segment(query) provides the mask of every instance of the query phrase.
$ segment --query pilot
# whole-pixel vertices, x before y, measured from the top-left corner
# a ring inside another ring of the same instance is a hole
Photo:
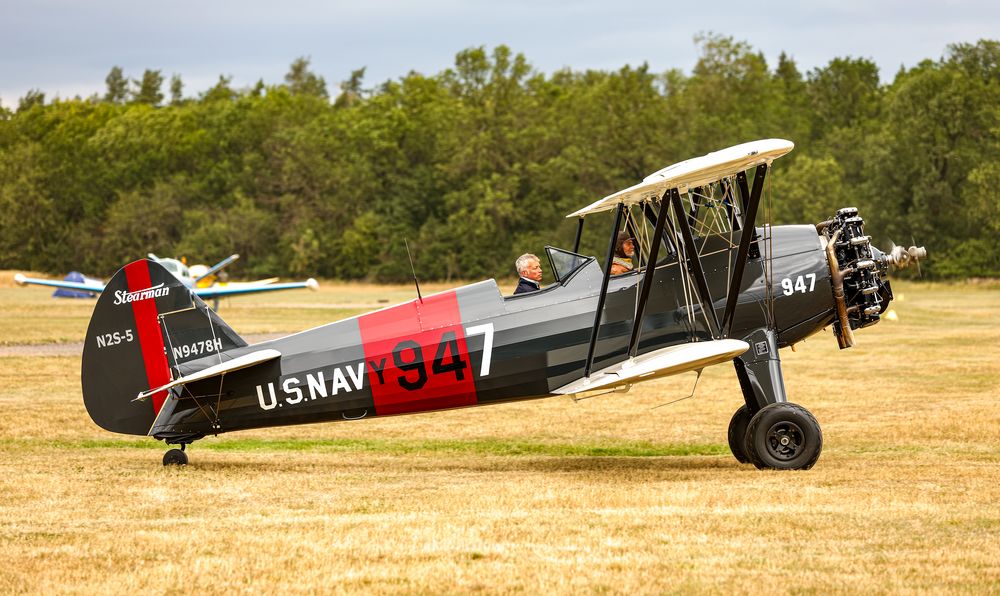
[[[615,254],[612,262],[611,271],[611,275],[618,275],[630,272],[634,267],[632,261],[634,254],[635,241],[627,232],[622,231],[617,234]]]
[[[542,277],[542,269],[538,257],[530,253],[526,253],[518,258],[515,262],[515,267],[520,277],[518,285],[514,292],[514,295],[532,292],[539,290]]]

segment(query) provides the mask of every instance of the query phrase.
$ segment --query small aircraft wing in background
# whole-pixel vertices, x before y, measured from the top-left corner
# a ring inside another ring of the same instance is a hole
[[[88,280],[84,282],[77,282],[62,280],[54,280],[35,278],[29,278],[18,272],[14,277],[15,284],[22,286],[30,285],[38,285],[70,290],[94,293],[101,293],[106,287],[104,283],[94,280]]]
[[[318,282],[312,278],[299,282],[276,283],[279,278],[270,278],[249,282],[215,282],[214,275],[240,257],[236,253],[210,268],[203,265],[196,265],[189,268],[180,260],[168,258],[159,258],[150,252],[149,257],[162,265],[194,293],[204,299],[212,299],[216,301],[216,308],[221,297],[285,290],[307,288],[311,290],[318,290]],[[31,285],[39,285],[71,290],[98,293],[104,292],[105,283],[85,278],[84,282],[30,278],[19,273],[14,276],[15,283],[20,286]]]
[[[301,282],[295,282],[277,283],[275,278],[251,282],[230,282],[223,284],[219,284],[208,287],[201,287],[193,288],[193,293],[203,299],[214,299],[224,297],[283,290],[307,288],[311,290],[317,290],[319,286],[317,280],[310,278]]]

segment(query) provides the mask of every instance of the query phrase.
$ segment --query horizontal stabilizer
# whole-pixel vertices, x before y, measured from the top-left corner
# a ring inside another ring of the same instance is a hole
[[[231,372],[249,367],[281,357],[281,352],[271,349],[264,349],[235,358],[229,361],[214,365],[187,376],[180,377],[165,385],[140,392],[134,401],[145,400],[150,396],[177,386],[218,376]]]
[[[667,347],[632,358],[593,373],[589,377],[583,377],[551,392],[555,394],[570,395],[598,389],[608,390],[649,380],[704,368],[704,367],[729,361],[745,352],[749,348],[749,344],[741,340],[726,339],[710,341],[696,342]]]

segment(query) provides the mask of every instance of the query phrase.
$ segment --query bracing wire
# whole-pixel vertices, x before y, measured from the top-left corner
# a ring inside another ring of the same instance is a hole
[[[696,372],[696,378],[690,394],[686,396],[655,406],[650,409],[657,409],[661,407],[668,406],[690,398],[694,397],[696,392],[697,386],[703,371],[703,369],[698,369]]]
[[[218,345],[217,339],[216,329],[212,318],[210,310],[206,303],[205,308],[205,313],[208,320],[212,335],[213,345]],[[217,363],[222,364],[223,360],[221,350],[217,350],[216,352],[219,362]]]

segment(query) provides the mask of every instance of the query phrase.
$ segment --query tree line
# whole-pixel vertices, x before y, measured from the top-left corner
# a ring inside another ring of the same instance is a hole
[[[415,73],[366,88],[363,68],[351,73],[332,97],[305,57],[293,62],[283,84],[234,89],[226,77],[196,97],[184,97],[181,77],[172,76],[165,96],[163,74],[150,69],[133,81],[117,66],[110,71],[104,96],[47,101],[41,90],[27,93],[14,109],[0,108],[0,268],[109,275],[122,264],[151,252],[207,263],[240,252],[239,274],[325,277],[397,281],[410,277],[403,239],[407,238],[419,277],[442,280],[513,276],[513,260],[523,252],[540,252],[545,244],[571,247],[576,225],[564,215],[676,161],[756,138],[780,137],[795,141],[797,150],[775,162],[769,190],[774,223],[814,223],[828,218],[841,206],[858,206],[876,245],[923,243],[931,253],[923,274],[933,277],[1000,276],[1000,189],[1000,42],[987,40],[949,46],[943,56],[900,71],[885,85],[874,62],[863,58],[838,58],[805,73],[784,53],[773,67],[749,43],[707,34],[696,39],[701,54],[692,71],[651,72],[647,66],[543,74],[505,46],[459,51],[452,67],[432,76]],[[608,226],[596,216],[583,237],[582,252],[604,255]]]

